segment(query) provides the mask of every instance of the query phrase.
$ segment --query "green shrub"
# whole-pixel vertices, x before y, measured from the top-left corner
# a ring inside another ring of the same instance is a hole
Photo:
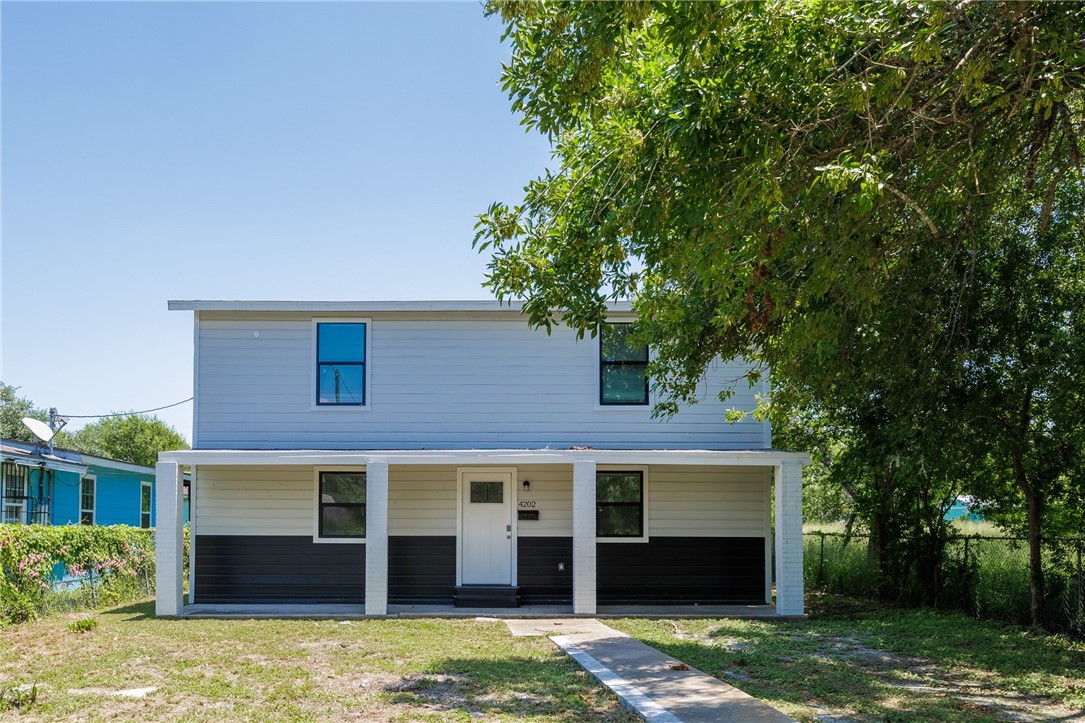
[[[94,618],[82,618],[70,622],[68,627],[72,632],[81,633],[88,632],[94,629],[98,626],[98,621]]]
[[[155,573],[154,530],[125,526],[53,526],[0,524],[0,626],[21,622],[54,611],[98,608],[154,594]],[[58,583],[65,574],[80,577],[80,584],[72,590],[59,589]],[[188,532],[186,528],[184,551],[187,560]]]

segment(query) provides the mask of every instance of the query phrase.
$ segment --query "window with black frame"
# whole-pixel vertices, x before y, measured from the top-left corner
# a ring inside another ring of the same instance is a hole
[[[316,401],[321,406],[365,406],[366,323],[317,323],[317,378]]]
[[[643,472],[597,472],[596,501],[597,510],[596,525],[596,537],[643,537],[644,528],[643,511]]]
[[[600,333],[600,405],[624,406],[647,405],[649,401],[647,370],[649,353],[646,345],[635,344],[631,341],[632,325],[627,323],[608,323],[601,326]]]
[[[319,473],[319,536],[323,538],[364,538],[366,531],[366,474],[362,472],[334,472],[328,471]]]

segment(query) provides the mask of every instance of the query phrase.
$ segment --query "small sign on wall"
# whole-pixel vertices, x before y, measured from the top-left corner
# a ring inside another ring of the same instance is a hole
[[[522,521],[525,520],[539,520],[539,510],[531,510],[519,509],[518,512],[518,520]]]

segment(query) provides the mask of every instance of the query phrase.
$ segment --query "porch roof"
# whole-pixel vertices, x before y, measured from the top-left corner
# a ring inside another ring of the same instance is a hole
[[[189,465],[363,465],[380,462],[408,465],[457,465],[468,464],[501,465],[534,464],[571,464],[579,460],[592,460],[601,465],[633,464],[748,466],[773,466],[785,463],[809,464],[809,453],[769,449],[749,450],[652,450],[644,449],[622,450],[584,449],[447,449],[397,450],[292,450],[206,449],[161,452],[158,461]]]

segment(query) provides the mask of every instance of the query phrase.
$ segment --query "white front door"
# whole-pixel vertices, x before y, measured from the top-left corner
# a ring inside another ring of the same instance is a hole
[[[461,521],[461,578],[464,585],[476,584],[509,585],[512,581],[512,546],[511,511],[512,473],[504,472],[463,470],[460,475]]]

